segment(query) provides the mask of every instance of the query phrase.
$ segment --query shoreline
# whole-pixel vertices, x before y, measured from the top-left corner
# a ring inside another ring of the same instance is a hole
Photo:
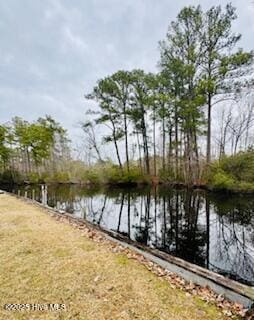
[[[51,182],[30,182],[26,181],[17,183],[12,183],[0,182],[0,186],[31,186],[46,185],[50,186],[50,185],[54,186],[61,185],[72,186],[70,185],[90,188],[112,188],[110,187],[119,188],[142,188],[151,187],[149,188],[156,187],[169,187],[173,189],[186,190],[202,190],[213,193],[219,193],[223,192],[224,194],[235,195],[254,195],[254,190],[246,189],[247,190],[242,189],[238,189],[216,188],[208,184],[195,184],[189,185],[184,183],[176,182],[163,182],[153,183],[151,179],[150,183],[145,182],[141,182],[123,183],[122,182],[116,183],[101,183],[79,182],[71,182],[73,181],[65,182],[61,182],[57,181]]]
[[[72,319],[77,317],[81,319],[144,319],[148,320],[163,319],[223,320],[244,316],[245,311],[239,303],[231,303],[222,296],[217,296],[208,288],[197,286],[184,280],[180,277],[153,262],[143,255],[114,241],[101,232],[85,225],[81,225],[53,211],[49,208],[44,208],[37,203],[18,198],[6,193],[0,195],[1,237],[2,248],[1,253],[2,262],[0,275],[1,291],[0,304],[13,303],[61,303],[66,305],[65,316]],[[4,318],[15,319],[17,313],[2,309],[0,313]],[[36,311],[29,310],[29,317],[36,316]],[[22,317],[28,317],[28,311],[24,311]],[[37,313],[37,317],[41,317],[42,313]]]
[[[48,212],[52,216],[58,220],[64,221],[82,230],[83,228],[87,229],[89,233],[94,233],[94,236],[105,237],[111,242],[115,242],[124,247],[131,250],[144,257],[149,261],[154,263],[164,270],[171,272],[177,273],[181,280],[180,281],[190,282],[192,286],[199,288],[205,287],[209,289],[213,296],[219,297],[224,296],[233,302],[229,303],[242,303],[245,308],[251,308],[254,300],[254,288],[229,279],[225,277],[208,270],[162,252],[156,249],[152,249],[137,243],[121,235],[115,233],[115,232],[106,230],[94,225],[83,219],[73,217],[72,215],[66,212],[60,211],[48,206],[46,206],[34,200],[6,192],[6,194],[25,202],[42,208]],[[195,284],[192,283],[192,279],[195,279]]]

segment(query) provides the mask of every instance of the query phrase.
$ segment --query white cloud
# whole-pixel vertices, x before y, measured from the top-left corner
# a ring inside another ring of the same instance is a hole
[[[66,46],[69,47],[73,48],[81,53],[88,50],[88,47],[83,39],[77,34],[73,34],[75,33],[71,30],[70,26],[64,26],[63,29],[63,34]]]

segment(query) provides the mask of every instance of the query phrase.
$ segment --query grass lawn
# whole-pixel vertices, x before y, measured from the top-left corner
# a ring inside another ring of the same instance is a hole
[[[112,252],[105,244],[96,242],[86,237],[76,228],[68,224],[60,222],[53,218],[43,209],[3,193],[0,197],[0,241],[1,245],[0,256],[0,319],[79,319],[86,320],[120,319],[187,320],[219,320],[226,319],[215,306],[207,304],[197,297],[189,295],[178,289],[171,288],[166,280],[156,276],[136,260],[128,259],[125,254]],[[10,311],[4,310],[4,305],[12,303],[37,303],[44,304],[52,303],[65,304],[67,310],[57,311]]]

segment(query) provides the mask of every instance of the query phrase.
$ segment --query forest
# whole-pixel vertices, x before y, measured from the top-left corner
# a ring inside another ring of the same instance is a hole
[[[67,131],[50,116],[46,116],[31,123],[17,117],[0,126],[0,148],[1,182],[29,183],[44,182],[99,184],[152,184],[165,183],[177,185],[199,186],[236,191],[254,191],[254,147],[253,52],[246,52],[239,47],[241,35],[233,32],[232,25],[237,18],[236,9],[230,3],[224,8],[217,5],[204,12],[200,6],[183,8],[174,21],[170,23],[165,39],[159,42],[160,59],[157,64],[158,73],[148,73],[141,69],[127,70],[120,70],[98,81],[91,92],[85,92],[85,99],[92,105],[86,113],[80,127],[83,132],[85,159],[73,156],[72,145],[68,138]],[[219,105],[221,113],[214,111]]]

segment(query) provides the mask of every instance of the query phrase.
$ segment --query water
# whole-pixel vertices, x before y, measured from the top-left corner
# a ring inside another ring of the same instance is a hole
[[[189,191],[164,188],[106,189],[96,189],[77,186],[61,185],[59,186],[48,186],[42,198],[41,186],[15,187],[8,190],[19,194],[46,203],[50,206],[70,213],[77,217],[85,219],[92,223],[99,225],[103,229],[113,230],[150,247],[158,249],[243,283],[254,286],[254,196],[240,195],[214,194],[199,190]]]

